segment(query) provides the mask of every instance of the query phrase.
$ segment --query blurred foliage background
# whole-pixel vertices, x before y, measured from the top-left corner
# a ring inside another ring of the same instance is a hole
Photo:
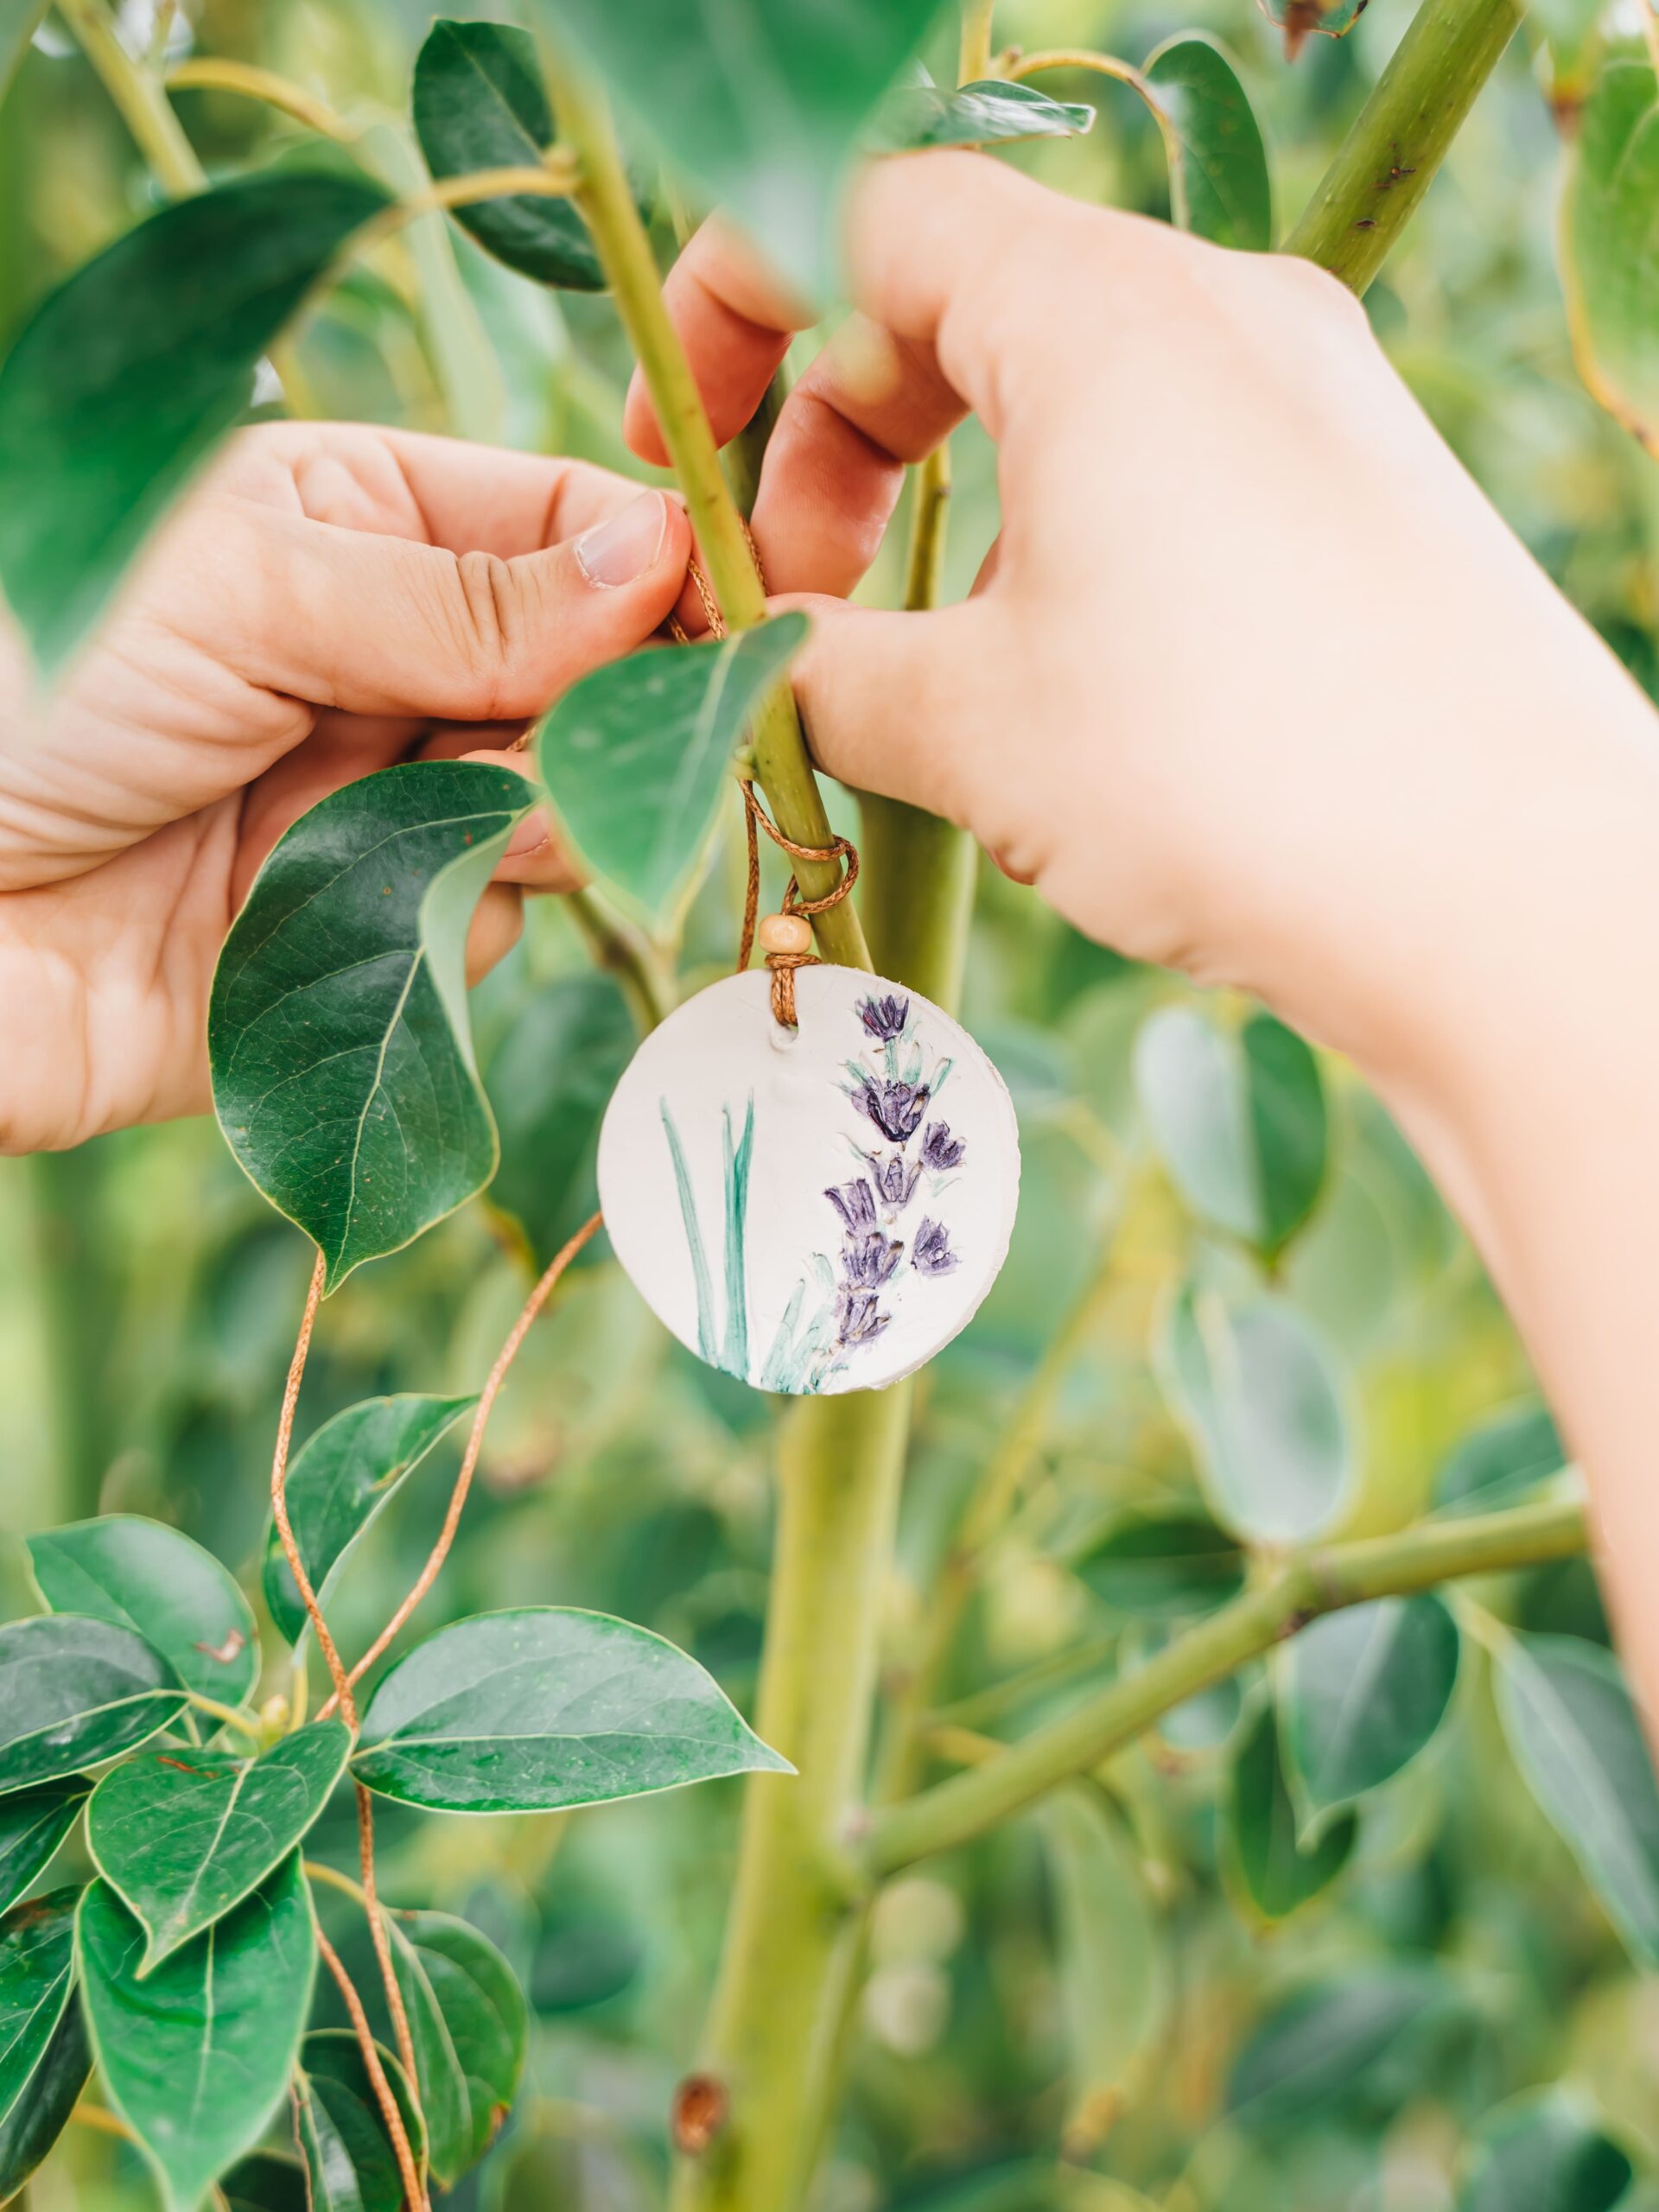
[[[1639,2165],[1659,2158],[1659,1980],[1636,1971],[1501,1748],[1482,1653],[1469,1643],[1452,1713],[1428,1755],[1366,1807],[1348,1864],[1297,1912],[1271,1922],[1242,1894],[1219,1833],[1241,1700],[1217,1694],[1114,1766],[1101,1788],[899,1882],[880,1905],[825,2212],[923,2202],[947,2212],[1129,2204],[1116,2183],[1177,2212],[1438,2212],[1460,2200],[1470,2144],[1511,2098],[1560,2078],[1583,2086]],[[1193,1460],[1150,1357],[1160,1306],[1194,1260],[1223,1277],[1239,1263],[1204,1232],[1148,1144],[1133,1065],[1147,1016],[1192,993],[1086,944],[987,868],[971,946],[965,1013],[1015,1090],[1027,1166],[1010,1264],[980,1317],[926,1376],[891,1611],[896,1648],[917,1621],[960,1502],[998,1452],[1015,1491],[941,1696],[956,1703],[934,1749],[1053,1710],[1160,1632],[1109,1605],[1069,1563],[1105,1514],[1192,1497]],[[310,1258],[202,1122],[127,1133],[68,1155],[0,1162],[0,1363],[8,1615],[33,1610],[15,1534],[104,1510],[174,1521],[254,1582],[274,1411]],[[384,1816],[385,1893],[454,1907],[493,1933],[525,1977],[537,2018],[532,2094],[461,2201],[495,2211],[633,2212],[661,2197],[669,2097],[695,2046],[728,1888],[736,1784],[581,1815],[482,1822]],[[602,1253],[572,1279],[512,1376],[461,1542],[424,1624],[510,1602],[569,1603],[616,1611],[672,1637],[746,1701],[759,1652],[769,1544],[772,1408],[672,1345]],[[1659,691],[1659,471],[1586,395],[1574,372],[1552,248],[1562,139],[1577,94],[1572,56],[1547,73],[1522,34],[1368,305],[1381,338],[1439,426],[1541,562],[1649,689]],[[542,1254],[584,1211],[594,1121],[630,1031],[563,903],[545,901],[476,1008],[505,1156],[495,1196],[355,1280],[324,1313],[301,1427],[378,1390],[474,1389]],[[1334,1363],[1356,1458],[1349,1531],[1392,1529],[1420,1511],[1459,1441],[1530,1395],[1526,1363],[1474,1256],[1381,1109],[1341,1065],[1327,1065],[1332,1165],[1313,1217],[1278,1266],[1279,1285]],[[308,411],[442,429],[633,467],[618,434],[626,360],[605,302],[537,289],[430,222],[353,274],[310,322],[289,387]],[[1295,64],[1252,0],[1007,0],[998,42],[1099,46],[1136,60],[1171,31],[1205,27],[1226,41],[1269,133],[1280,226],[1294,215],[1407,22],[1405,0],[1377,0],[1346,40],[1313,36]],[[47,287],[125,226],[152,190],[88,67],[48,21],[0,111],[0,344]],[[194,0],[160,29],[176,48],[258,62],[306,86],[402,162],[410,67],[430,14],[413,0]],[[1014,156],[1079,197],[1165,213],[1162,161],[1149,121],[1124,87],[1048,78],[1045,88],[1102,105],[1092,135]],[[1331,2079],[1245,2121],[1224,2117],[1226,2082],[1249,2037],[1311,1974],[1346,1992],[1359,2032],[1319,2031]],[[445,1488],[440,1456],[374,1529],[335,1620],[348,1646],[370,1634],[421,1560]],[[74,2130],[34,2192],[38,2212],[124,2212],[151,2199],[123,2147]],[[178,107],[210,171],[283,157],[297,127],[245,98],[189,92]],[[1606,1640],[1592,1574],[1575,1562],[1484,1593],[1521,1624]],[[996,526],[993,457],[971,425],[957,441],[949,596],[964,592]],[[690,918],[688,969],[729,962],[740,878],[734,840]],[[1283,620],[1319,620],[1319,579],[1285,576]],[[897,531],[866,592],[894,600],[903,540]],[[1036,1668],[1017,1704],[963,1700]],[[129,40],[158,35],[149,4],[127,6]]]

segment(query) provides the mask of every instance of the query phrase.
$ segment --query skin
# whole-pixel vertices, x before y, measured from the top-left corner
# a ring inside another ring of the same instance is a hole
[[[1073,207],[981,156],[944,153],[880,163],[860,188],[850,231],[852,318],[797,385],[770,448],[753,527],[772,588],[817,617],[798,684],[817,759],[836,776],[950,816],[1082,929],[1132,955],[1255,992],[1295,1026],[1352,1058],[1402,1120],[1484,1252],[1591,1482],[1628,1659],[1659,1706],[1659,1616],[1640,1601],[1656,1533],[1646,1460],[1659,1415],[1649,1321],[1659,1185],[1649,1165],[1659,1097],[1659,718],[1458,467],[1376,346],[1358,306],[1301,262],[1230,254],[1135,218]],[[280,828],[333,785],[406,752],[439,719],[452,750],[532,712],[590,661],[641,641],[682,588],[683,520],[623,608],[539,549],[626,496],[593,472],[308,427],[242,480],[246,446],[175,529],[43,734],[7,740],[0,765],[0,968],[5,1122],[19,1150],[202,1103],[200,1033],[211,959],[254,866]],[[904,474],[971,409],[998,444],[1002,536],[967,605],[908,616],[841,605],[879,544]],[[720,437],[745,423],[804,315],[727,233],[709,226],[673,271],[670,299]],[[663,458],[644,395],[633,394],[628,430],[645,459]],[[529,560],[516,596],[499,563]]]

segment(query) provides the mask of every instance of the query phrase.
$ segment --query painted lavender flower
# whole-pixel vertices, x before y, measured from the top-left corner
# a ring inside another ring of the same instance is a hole
[[[935,1276],[953,1271],[958,1263],[958,1255],[950,1250],[946,1226],[925,1217],[916,1234],[912,1249],[912,1263],[919,1273]]]
[[[861,1236],[849,1236],[845,1242],[842,1264],[844,1279],[849,1284],[863,1287],[877,1288],[888,1282],[897,1268],[905,1249],[901,1241],[887,1239],[879,1230]]]
[[[826,1190],[824,1194],[839,1214],[849,1236],[874,1230],[876,1224],[875,1197],[868,1182],[861,1177],[840,1186]]]
[[[855,1106],[869,1119],[890,1142],[904,1145],[921,1125],[931,1092],[929,1086],[861,1074],[858,1088],[851,1094]]]
[[[948,1173],[960,1166],[964,1156],[965,1146],[962,1140],[952,1137],[948,1123],[941,1122],[930,1124],[926,1130],[921,1151],[921,1164],[934,1174]]]
[[[895,1041],[902,1036],[909,1020],[910,1000],[889,995],[878,999],[873,996],[861,1001],[858,1009],[864,1029],[877,1041],[886,1043]]]
[[[909,1161],[901,1149],[882,1159],[873,1159],[871,1164],[876,1193],[883,1205],[896,1212],[902,1211],[909,1203],[920,1173],[920,1167]]]
[[[891,1316],[880,1311],[878,1299],[874,1292],[843,1287],[836,1295],[837,1343],[840,1346],[851,1347],[874,1341],[889,1324]]]

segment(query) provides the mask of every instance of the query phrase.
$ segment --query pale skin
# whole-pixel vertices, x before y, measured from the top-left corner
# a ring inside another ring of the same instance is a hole
[[[981,156],[944,153],[880,164],[857,194],[849,264],[856,315],[798,385],[770,448],[753,527],[772,587],[817,617],[797,683],[817,759],[836,777],[949,815],[1084,931],[1132,955],[1255,992],[1298,1027],[1351,1057],[1399,1116],[1491,1266],[1592,1487],[1606,1571],[1634,1677],[1659,1709],[1659,1617],[1647,1599],[1659,1522],[1646,1466],[1659,1420],[1650,1277],[1658,1243],[1659,717],[1440,442],[1338,284],[1300,262],[1230,254],[1135,218],[1073,207]],[[280,435],[336,441],[327,569],[297,610],[262,517],[244,512],[230,549],[184,518],[54,714],[51,766],[22,722],[0,754],[0,1101],[13,1149],[201,1105],[200,1028],[212,957],[253,867],[281,827],[333,785],[404,753],[439,721],[450,749],[489,749],[589,664],[644,640],[683,587],[684,521],[670,505],[658,556],[632,584],[595,587],[570,555],[536,550],[626,503],[628,488],[560,465],[467,454],[442,498],[379,506],[352,488],[383,434],[296,429]],[[909,463],[974,410],[997,444],[1003,530],[970,601],[924,615],[865,612],[839,603],[874,557]],[[681,258],[669,295],[720,437],[747,421],[801,316],[740,246],[711,225]],[[475,588],[455,557],[482,552],[545,564],[530,598]],[[441,540],[428,582],[409,590],[384,537]],[[264,499],[294,532],[295,489],[267,457]],[[645,458],[661,459],[647,404],[635,391],[628,431]],[[559,858],[547,845],[507,871],[556,884]]]

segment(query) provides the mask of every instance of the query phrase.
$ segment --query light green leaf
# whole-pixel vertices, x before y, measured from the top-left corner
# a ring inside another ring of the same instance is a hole
[[[1597,2124],[1593,2113],[1570,2091],[1556,2087],[1513,2100],[1484,2121],[1474,2139],[1468,2169],[1458,2197],[1458,2212],[1608,2212],[1625,2200],[1634,2177],[1630,2158]]]
[[[145,1751],[105,1776],[88,1809],[88,1842],[99,1871],[141,1923],[149,1939],[138,1971],[141,1980],[187,1942],[241,1902],[300,1841],[323,1810],[351,1749],[349,1731],[332,1719],[296,1731],[255,1760],[185,1748],[174,1752]]]
[[[296,2131],[308,2182],[308,2212],[403,2212],[404,2197],[395,2152],[386,2130],[375,2092],[353,2034],[346,2031],[319,2031],[304,2037],[295,2088]],[[381,2049],[378,2055],[400,2110],[410,2145],[418,2160],[423,2156],[425,2139],[406,2076],[391,2054]]]
[[[33,35],[45,15],[50,0],[0,0],[0,99],[3,99],[12,77],[28,49]]]
[[[52,2036],[29,2077],[25,2092],[0,2121],[0,2203],[10,2203],[54,2145],[84,2088],[91,2071],[92,2059],[79,1996],[72,1991]]]
[[[1348,1861],[1356,1839],[1357,1823],[1351,1814],[1341,1815],[1326,1826],[1317,1841],[1305,1847],[1299,1840],[1297,1815],[1282,1765],[1276,1719],[1271,1701],[1264,1699],[1253,1723],[1246,1726],[1233,1758],[1226,1817],[1226,1834],[1231,1866],[1251,1905],[1267,1920],[1282,1919],[1326,1889]]]
[[[1438,1471],[1433,1489],[1434,1508],[1446,1512],[1486,1512],[1511,1504],[1562,1469],[1568,1457],[1551,1415],[1541,1404],[1519,1408],[1486,1422],[1461,1440]]]
[[[541,773],[572,847],[622,906],[648,925],[659,930],[677,922],[702,874],[721,807],[738,804],[731,790],[731,758],[753,709],[777,681],[807,634],[806,617],[792,613],[731,636],[674,650],[647,649],[594,671],[563,696],[541,725],[537,748]]]
[[[1169,1308],[1159,1345],[1159,1374],[1166,1396],[1191,1439],[1208,1500],[1221,1522],[1250,1541],[1303,1542],[1331,1528],[1346,1506],[1353,1473],[1352,1450],[1342,1391],[1327,1356],[1293,1306],[1266,1296],[1242,1304],[1188,1284]]]
[[[236,179],[161,210],[127,232],[44,300],[0,368],[0,582],[44,670],[55,670],[96,620],[138,545],[249,402],[254,368],[351,233],[385,206],[385,195],[360,179],[339,174],[296,171]]]
[[[54,1613],[93,1618],[136,1631],[163,1656],[187,1688],[228,1704],[238,1705],[251,1693],[259,1670],[254,1615],[233,1578],[213,1556],[175,1529],[139,1516],[112,1515],[68,1525],[27,1539],[34,1579]]]
[[[1611,1653],[1575,1637],[1516,1635],[1503,1639],[1497,1666],[1497,1703],[1507,1740],[1521,1771],[1631,1953],[1645,1965],[1659,1966],[1659,1793],[1640,1723]]]
[[[299,2158],[284,2153],[257,2151],[227,2173],[220,2185],[228,2212],[311,2212],[308,2196],[305,2167]]]
[[[1148,58],[1144,72],[1168,125],[1165,137],[1169,156],[1172,212],[1178,226],[1230,248],[1267,251],[1273,245],[1271,180],[1262,133],[1249,99],[1224,49],[1203,33],[1185,33],[1165,42]]]
[[[1069,1560],[1072,1570],[1102,1600],[1121,1612],[1156,1618],[1178,1618],[1206,1611],[1238,1593],[1244,1580],[1244,1558],[1236,1540],[1200,1512],[1185,1511],[1165,1514],[1131,1514],[1116,1518],[1100,1535],[1089,1540]]]
[[[525,2003],[510,1967],[493,1944],[465,1922],[441,1912],[397,1912],[391,1920],[394,1966],[409,2014],[433,2173],[448,2188],[486,2152],[517,2097],[524,2067],[528,2027]]]
[[[905,86],[890,95],[880,111],[874,137],[875,149],[890,152],[954,146],[973,146],[1032,138],[1071,137],[1089,132],[1096,114],[1092,105],[1061,104],[1027,84],[986,79],[952,91],[931,85]]]
[[[86,1777],[75,1775],[0,1797],[0,1911],[8,1908],[40,1878],[73,1827],[92,1785]]]
[[[175,1720],[185,1703],[184,1691],[164,1659],[136,1633],[103,1621],[67,1617],[24,1619],[0,1626],[0,1790],[15,1790],[74,1773],[77,1769],[116,1757]]]
[[[638,1030],[621,992],[611,976],[590,971],[562,976],[537,990],[498,1044],[486,1068],[485,1084],[500,1133],[501,1163],[490,1191],[490,1205],[510,1215],[524,1234],[537,1267],[544,1266],[598,1206],[594,1166],[600,1126],[610,1098],[638,1043]]]
[[[455,1623],[418,1646],[382,1679],[363,1718],[354,1774],[381,1794],[435,1808],[484,1813],[554,1808],[649,1793],[738,1772],[793,1770],[753,1734],[709,1675],[675,1647],[644,1629],[594,1612],[548,1607],[502,1611]]]
[[[1401,1961],[1371,1967],[1351,1965],[1337,1978],[1304,1988],[1281,2005],[1253,2034],[1234,2065],[1228,2086],[1227,2106],[1233,2116],[1262,2131],[1293,2126],[1357,2087],[1446,2004],[1447,1991],[1437,1967]]]
[[[73,1980],[75,1912],[80,1891],[67,1887],[13,1907],[0,1921],[0,2130],[14,2123],[19,2107],[39,2094],[38,2073],[69,2003]]]
[[[473,910],[531,794],[516,773],[461,761],[427,761],[389,768],[334,792],[284,834],[264,864],[226,941],[214,979],[207,1030],[216,1111],[227,1140],[250,1178],[325,1254],[328,1291],[364,1262],[401,1248],[480,1190],[494,1171],[497,1139],[474,1071],[465,996],[465,940]]]
[[[1659,453],[1659,234],[1652,213],[1659,200],[1659,87],[1652,65],[1613,51],[1605,60],[1576,122],[1561,228],[1561,268],[1575,357],[1581,374],[1593,394],[1652,452]]]
[[[1427,1746],[1446,1715],[1458,1675],[1460,1640],[1456,1623],[1444,1603],[1433,1594],[1382,1599],[1317,1618],[1292,1640],[1285,1654],[1281,1689],[1281,1717],[1285,1761],[1303,1842],[1321,1829],[1329,1815],[1395,1777]]]
[[[85,1894],[79,1916],[77,1948],[84,2000],[100,2075],[111,2104],[132,2127],[158,2180],[168,2212],[196,2212],[212,2182],[257,2144],[283,2098],[313,1991],[315,1948],[308,1893],[296,1855],[226,1918],[141,1979],[145,1933],[106,1883],[96,1881]]]
[[[475,1396],[442,1397],[406,1394],[366,1401],[336,1415],[312,1435],[290,1463],[284,1491],[290,1527],[313,1591],[325,1602],[353,1545],[454,1421],[476,1404]],[[263,1581],[266,1603],[276,1629],[292,1645],[307,1626],[304,1606],[273,1522],[267,1528]]]

